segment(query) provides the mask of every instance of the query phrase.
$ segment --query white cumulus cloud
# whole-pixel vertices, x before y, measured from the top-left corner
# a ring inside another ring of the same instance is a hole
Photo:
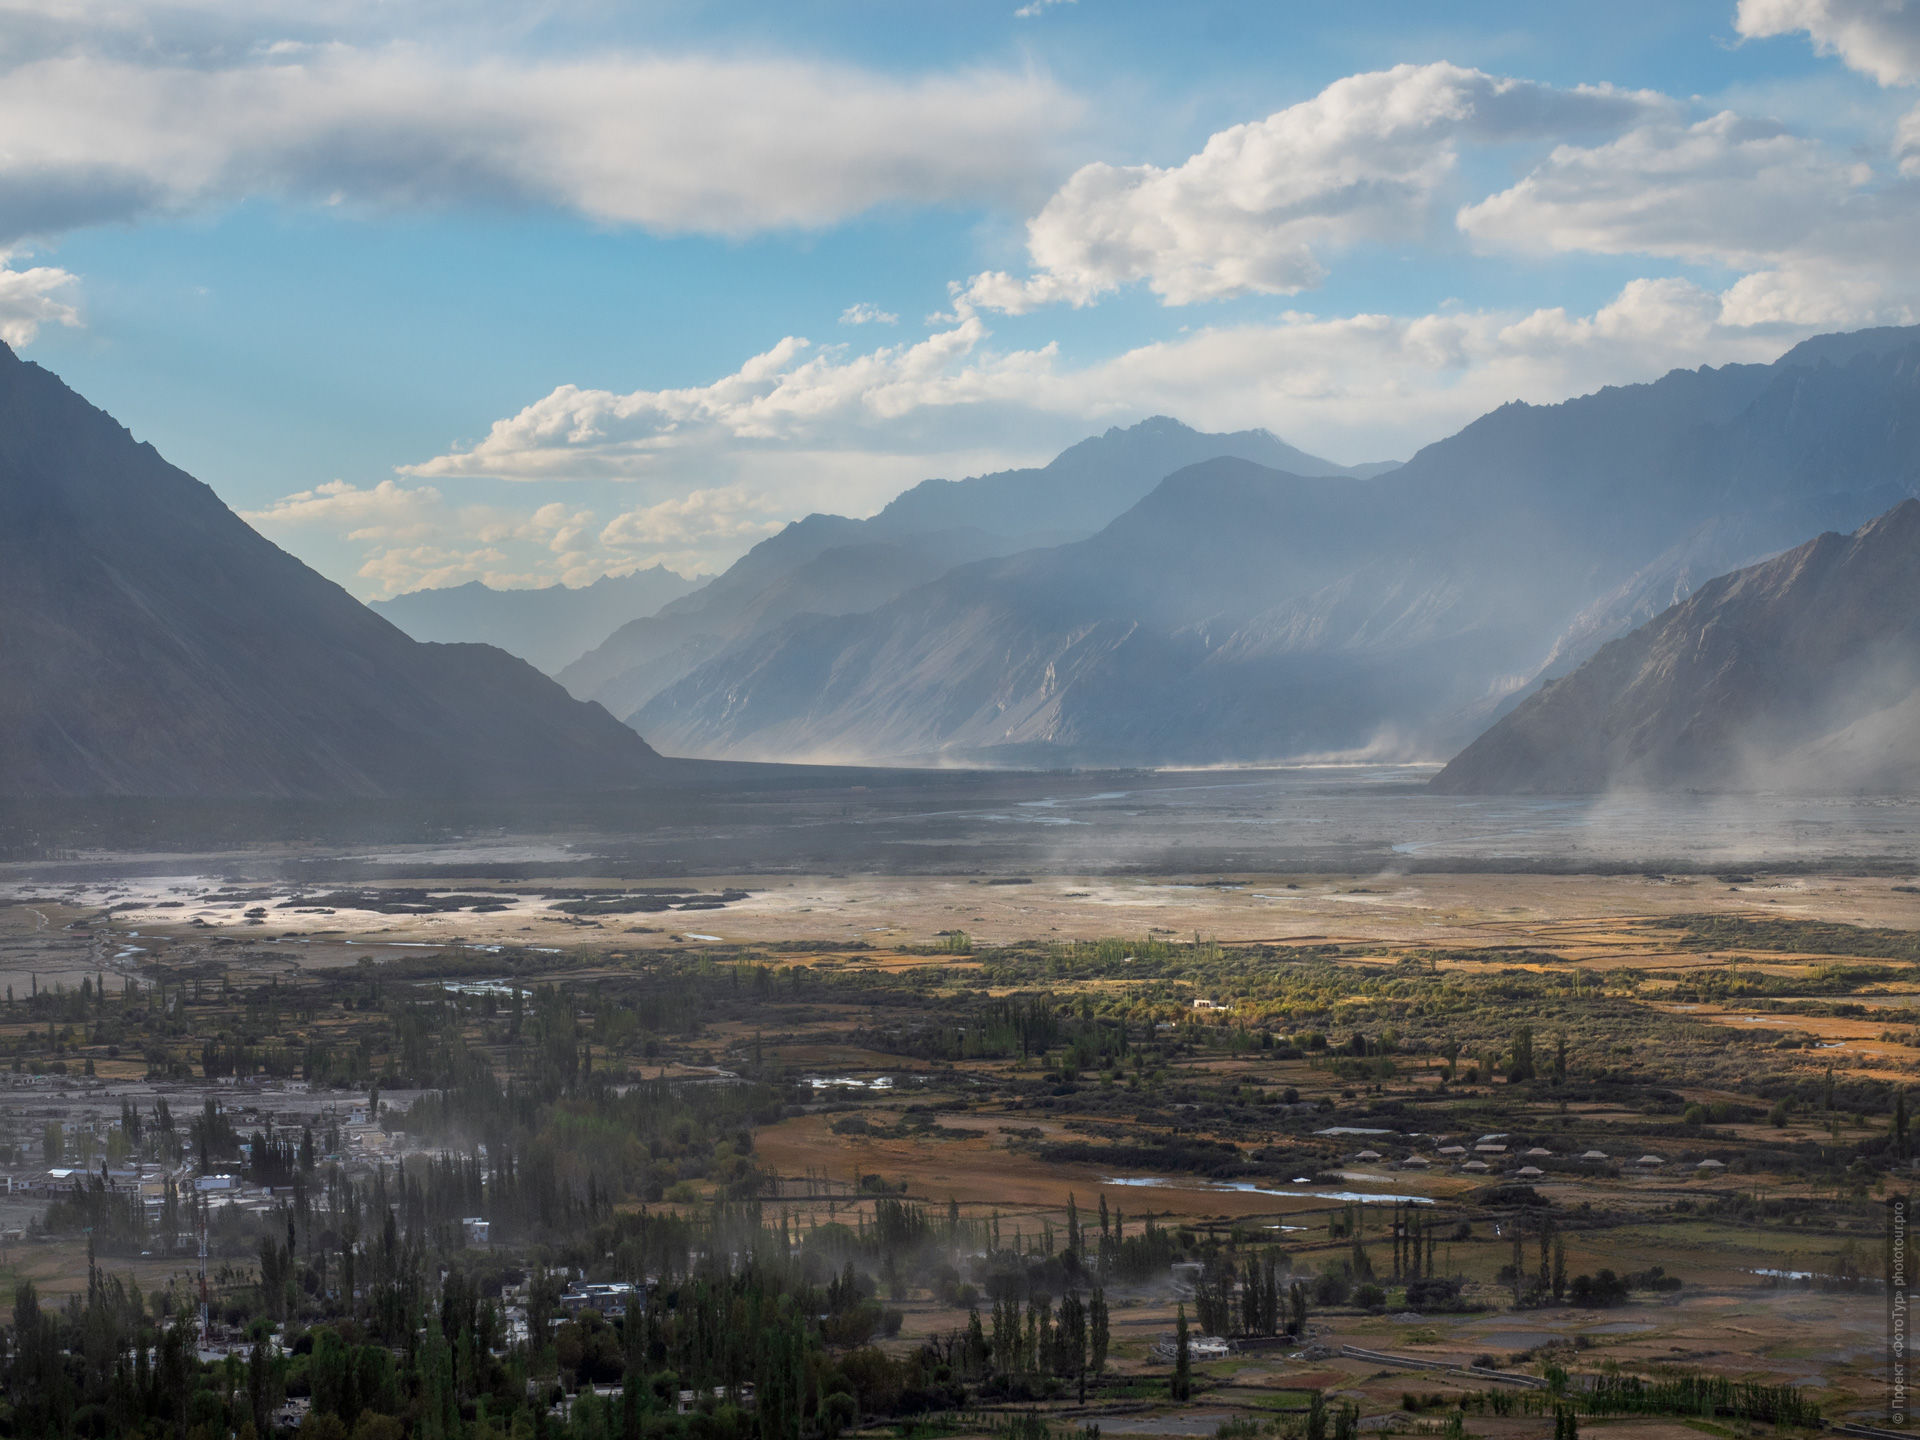
[[[744,233],[774,228],[823,226],[887,203],[934,204],[1017,198],[1056,172],[1046,139],[1072,129],[1080,107],[1039,73],[985,70],[902,78],[820,61],[611,54],[582,58],[466,57],[406,41],[368,45],[335,42],[253,50],[223,64],[63,51],[0,69],[0,241],[88,224],[176,213],[257,195],[378,207],[482,206],[547,208],[662,232]]]
[[[375,597],[478,579],[495,586],[511,587],[559,582],[582,583],[632,566],[633,556],[602,546],[599,536],[601,525],[593,509],[557,501],[526,508],[480,503],[451,504],[437,487],[386,480],[367,487],[337,479],[242,514],[268,536],[291,543],[303,541],[342,546],[357,556],[355,572],[366,594]]]
[[[242,512],[243,518],[265,530],[276,531],[317,524],[332,527],[353,538],[378,537],[384,540],[421,537],[432,531],[445,507],[440,491],[428,486],[410,487],[389,479],[364,489],[341,479],[283,497],[266,507]]]
[[[1551,140],[1578,133],[1617,131],[1672,104],[1658,96],[1603,87],[1560,89],[1443,63],[1348,76],[1306,101],[1257,121],[1217,132],[1198,153],[1176,166],[1090,164],[1077,171],[1027,226],[1030,277],[991,271],[974,277],[960,293],[968,305],[1017,313],[1054,301],[1082,305],[1124,286],[1142,283],[1172,305],[1249,293],[1292,294],[1322,281],[1327,254],[1366,241],[1418,240],[1435,217],[1434,202],[1453,178],[1462,145]]]
[[[1775,124],[1723,113],[1697,123],[1649,125],[1598,147],[1563,146],[1514,186],[1459,211],[1462,230],[1491,245],[1564,252],[1642,253],[1745,268],[1768,264],[1851,221],[1867,222],[1872,205],[1859,202],[1875,178],[1871,167],[1837,154],[1821,142],[1793,135]]]
[[[1692,124],[1657,120],[1598,147],[1561,146],[1516,185],[1460,210],[1458,225],[1481,249],[1653,256],[1747,272],[1727,291],[1728,316],[1733,323],[1844,326],[1909,321],[1920,304],[1920,283],[1908,259],[1920,222],[1920,189],[1822,141],[1793,134],[1780,126],[1723,113]]]
[[[1739,34],[1756,39],[1806,32],[1820,53],[1836,55],[1851,68],[1887,86],[1920,80],[1920,7],[1907,0],[1740,0],[1735,21]]]
[[[822,444],[837,449],[870,448],[882,431],[897,437],[924,425],[929,412],[978,410],[984,401],[1016,402],[1027,382],[1052,366],[1053,350],[981,353],[988,331],[975,315],[918,342],[854,353],[839,347],[817,348],[803,337],[788,337],[723,378],[701,387],[621,393],[563,385],[513,415],[495,422],[480,442],[405,468],[405,473],[424,478],[479,476],[516,480],[639,478],[662,472],[679,452],[720,448],[777,455]]]
[[[1902,174],[1910,178],[1920,178],[1920,106],[1901,117],[1897,127],[1894,152]]]
[[[650,553],[683,551],[738,541],[741,549],[781,529],[788,517],[773,498],[733,486],[714,489],[703,489],[624,512],[613,519],[598,536],[601,544],[614,551],[639,550]]]
[[[1203,428],[1228,429],[1261,424],[1310,451],[1349,462],[1402,456],[1512,399],[1547,404],[1608,385],[1650,380],[1674,367],[1772,360],[1812,327],[1746,324],[1728,296],[1670,276],[1632,281],[1606,304],[1585,315],[1563,308],[1450,308],[1425,314],[1287,315],[1272,321],[1213,327],[1138,348],[1083,370],[1056,372],[1032,390],[1033,402],[1069,413],[1175,414]]]
[[[17,268],[14,255],[0,248],[0,341],[17,348],[31,344],[43,325],[80,326],[80,313],[71,298],[78,287],[78,277],[58,267],[29,265]]]

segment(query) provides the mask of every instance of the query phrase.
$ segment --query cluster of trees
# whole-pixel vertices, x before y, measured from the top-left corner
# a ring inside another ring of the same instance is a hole
[[[197,1323],[170,1293],[161,1295],[152,1307],[134,1284],[103,1275],[90,1263],[88,1289],[57,1312],[43,1308],[30,1281],[17,1286],[0,1366],[5,1378],[4,1422],[10,1434],[23,1437],[112,1436],[258,1436],[267,1433],[267,1412],[274,1400],[273,1360],[264,1341],[256,1341],[246,1359],[235,1356],[218,1366],[203,1365],[196,1356]]]
[[[618,1067],[654,1056],[663,1037],[690,1038],[715,1019],[740,1017],[775,994],[792,997],[823,984],[801,966],[776,974],[765,966],[717,963],[707,955],[639,962],[622,978],[568,987],[514,983],[477,993],[406,982],[467,972],[470,955],[426,955],[287,988],[273,978],[252,986],[200,973],[138,981],[85,977],[79,989],[41,988],[33,977],[25,996],[8,989],[5,1012],[14,1029],[0,1048],[17,1071],[65,1073],[128,1054],[141,1055],[152,1079],[301,1077],[318,1086],[442,1088],[460,1085],[487,1062],[475,1051],[500,1046],[513,1051],[513,1069],[527,1078],[575,1077],[599,1058]],[[544,958],[510,953],[501,958],[507,969],[538,973]]]
[[[892,1027],[863,1033],[862,1038],[881,1047],[942,1060],[1056,1057],[1062,1074],[1069,1077],[1126,1063],[1134,1048],[1129,1023],[1151,1036],[1152,1020],[1096,1008],[1091,1000],[1065,1004],[1050,993],[980,998],[960,1020],[913,1028]]]
[[[1625,1303],[1633,1290],[1669,1292],[1682,1288],[1682,1281],[1659,1266],[1622,1274],[1605,1267],[1594,1273],[1568,1277],[1564,1241],[1551,1216],[1543,1213],[1532,1227],[1537,1259],[1530,1265],[1527,1258],[1526,1221],[1517,1214],[1507,1220],[1513,1258],[1498,1274],[1498,1282],[1511,1288],[1516,1306],[1569,1302],[1582,1306],[1609,1307]]]
[[[1737,1381],[1722,1375],[1680,1374],[1649,1381],[1634,1375],[1600,1374],[1584,1397],[1585,1407],[1594,1415],[1641,1414],[1692,1415],[1710,1419],[1719,1415],[1785,1427],[1817,1429],[1821,1423],[1819,1407],[1796,1385]]]
[[[1057,1318],[1047,1295],[1030,1295],[1025,1302],[1024,1319],[1020,1300],[1011,1296],[995,1300],[991,1313],[991,1330],[983,1330],[978,1311],[971,1312],[962,1351],[966,1376],[990,1381],[988,1392],[998,1397],[1029,1398],[1036,1392],[1036,1383],[1052,1378],[1076,1384],[1079,1398],[1084,1401],[1088,1376],[1098,1377],[1105,1370],[1110,1339],[1109,1313],[1104,1290],[1096,1286],[1085,1299],[1071,1290],[1061,1297]]]
[[[1354,1083],[1384,1084],[1409,1062],[1438,1065],[1448,1080],[1567,1083],[1579,1059],[1591,1062],[1603,1053],[1623,1002],[1609,999],[1598,981],[1577,971],[1443,971],[1416,955],[1387,973],[1368,967],[1366,1008],[1352,1006],[1353,975],[1339,946],[1225,947],[1200,939],[1182,945],[1157,938],[1010,946],[985,953],[978,976],[1015,993],[990,996],[973,990],[943,1000],[931,1013],[887,1015],[859,1032],[864,1045],[929,1058],[1015,1057],[1046,1060],[1051,1078],[1069,1083],[1096,1072],[1151,1080],[1168,1058],[1200,1049],[1307,1059]],[[1554,1021],[1553,1049],[1538,1054],[1533,1023],[1512,1025],[1516,1007]],[[1060,981],[1126,980],[1098,995],[1057,993],[1050,987]],[[1328,1033],[1336,1016],[1374,1022],[1333,1043]],[[912,996],[880,993],[860,997],[869,1004],[904,1012]],[[1223,1010],[1196,1011],[1196,997],[1231,1001]]]
[[[1232,1256],[1222,1250],[1209,1260],[1194,1288],[1196,1318],[1203,1332],[1215,1335],[1274,1335],[1299,1332],[1304,1328],[1308,1305],[1307,1287],[1297,1279],[1283,1285],[1282,1277],[1288,1262],[1270,1250],[1263,1254],[1247,1254],[1237,1272]]]
[[[1509,1217],[1506,1223],[1511,1249],[1511,1261],[1499,1272],[1499,1282],[1512,1288],[1515,1306],[1546,1303],[1549,1299],[1557,1304],[1566,1298],[1569,1286],[1566,1270],[1564,1241],[1551,1216],[1543,1213],[1536,1223],[1534,1233],[1537,1249],[1537,1264],[1529,1266],[1526,1253],[1525,1220],[1519,1213]]]
[[[1566,1372],[1550,1365],[1547,1370],[1548,1389],[1525,1391],[1492,1389],[1458,1396],[1456,1414],[1469,1410],[1501,1416],[1554,1416],[1556,1440],[1578,1440],[1578,1411],[1598,1417],[1626,1415],[1663,1415],[1713,1420],[1716,1416],[1795,1429],[1819,1430],[1822,1424],[1820,1409],[1798,1385],[1739,1381],[1727,1376],[1669,1370],[1653,1379],[1611,1370],[1592,1375],[1582,1391],[1568,1392]]]
[[[389,1071],[429,1075],[441,1086],[404,1113],[386,1113],[385,1123],[447,1147],[450,1157],[407,1165],[371,1186],[390,1190],[405,1236],[428,1250],[459,1248],[458,1220],[475,1214],[490,1219],[497,1239],[533,1242],[588,1227],[622,1199],[657,1200],[680,1182],[709,1181],[725,1195],[756,1194],[763,1180],[753,1158],[752,1129],[783,1112],[785,1088],[765,1083],[687,1086],[628,1077],[593,1064],[594,1012],[580,1013],[578,999],[552,986],[532,991],[526,1013],[510,1023],[521,1034],[505,1076],[463,1035],[463,1006],[474,997],[410,999],[372,980],[362,994],[339,997],[391,1017],[397,1050]],[[372,1190],[350,1182],[323,1158],[339,1138],[268,1128],[252,1133],[244,1169],[255,1182],[291,1188],[290,1217],[300,1238],[294,1275],[323,1317],[339,1291],[327,1275],[353,1269],[353,1254],[382,1227]],[[209,1222],[192,1193],[169,1193],[156,1216],[96,1175],[50,1209],[44,1224],[54,1232],[91,1229],[103,1254],[169,1253],[205,1225],[217,1255],[251,1254],[262,1231],[278,1233],[279,1223],[223,1214]],[[181,1126],[162,1098],[147,1115],[127,1105],[106,1146],[110,1159],[133,1156],[176,1162],[190,1150],[202,1172],[239,1164],[243,1136],[210,1097],[202,1112]],[[264,1017],[294,1006],[284,996],[252,1006]]]
[[[874,1283],[850,1261],[835,1270],[828,1258],[851,1247],[871,1257],[886,1246],[877,1226],[864,1240],[843,1225],[799,1233],[747,1206],[717,1206],[702,1216],[607,1215],[581,1233],[578,1246],[599,1256],[599,1271],[658,1270],[660,1283],[638,1288],[622,1316],[560,1313],[560,1275],[541,1266],[522,1273],[496,1258],[450,1255],[415,1237],[420,1207],[389,1188],[378,1195],[348,1196],[343,1184],[331,1201],[374,1237],[332,1259],[330,1317],[315,1323],[289,1311],[289,1301],[312,1271],[290,1212],[285,1240],[262,1240],[254,1275],[229,1287],[215,1314],[251,1328],[252,1343],[229,1360],[201,1363],[195,1306],[170,1291],[149,1302],[134,1286],[92,1271],[88,1291],[57,1312],[44,1311],[31,1284],[20,1286],[0,1359],[0,1433],[40,1437],[120,1434],[251,1440],[270,1434],[271,1413],[287,1396],[308,1401],[304,1440],[501,1440],[563,1427],[579,1440],[748,1440],[833,1437],[862,1414],[908,1414],[964,1404],[968,1382],[987,1386],[1006,1376],[1082,1382],[1105,1365],[1108,1323],[1103,1293],[1064,1295],[1057,1309],[1034,1296],[1023,1319],[1013,1301],[998,1309],[989,1341],[976,1311],[967,1328],[897,1358],[866,1346],[858,1328],[834,1344],[833,1318],[870,1305]],[[505,1287],[517,1278],[525,1292],[526,1336],[508,1345]],[[267,1324],[285,1317],[284,1349],[267,1343]],[[699,1396],[697,1416],[680,1415],[686,1391]],[[620,1387],[617,1398],[595,1397],[592,1385]]]

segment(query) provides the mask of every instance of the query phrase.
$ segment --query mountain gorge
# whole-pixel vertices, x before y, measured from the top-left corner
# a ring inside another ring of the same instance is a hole
[[[1298,475],[1251,457],[1214,457],[1171,474],[1095,535],[1065,544],[973,559],[862,612],[781,607],[779,621],[725,639],[632,710],[615,691],[610,704],[673,753],[746,758],[1104,764],[1226,763],[1367,750],[1404,756],[1452,753],[1537,680],[1567,670],[1704,579],[1836,528],[1851,529],[1920,488],[1920,330],[1882,330],[1808,341],[1773,364],[1703,368],[1550,406],[1506,405],[1385,474]]]
[[[341,797],[494,795],[596,790],[641,784],[662,764],[649,746],[598,706],[580,703],[525,662],[484,644],[419,644],[251,529],[207,489],[45,371],[0,346],[0,796],[210,796]]]

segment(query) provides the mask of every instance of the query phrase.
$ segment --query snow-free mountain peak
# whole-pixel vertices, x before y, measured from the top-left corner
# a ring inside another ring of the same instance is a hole
[[[250,528],[203,484],[171,465],[47,371],[0,345],[0,797],[59,795],[360,797],[451,796],[597,790],[641,784],[660,764],[647,744],[598,706],[580,704],[528,664],[489,646],[419,644]]]

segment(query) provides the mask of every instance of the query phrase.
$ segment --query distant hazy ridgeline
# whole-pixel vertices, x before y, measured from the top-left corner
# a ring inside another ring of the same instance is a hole
[[[1712,576],[1835,529],[1850,530],[1920,489],[1920,440],[1915,430],[1920,329],[1872,331],[1805,342],[1775,364],[1703,368],[1550,406],[1506,405],[1381,476],[1293,474],[1267,456],[1228,450],[1171,474],[1095,534],[1066,544],[994,555],[986,542],[926,557],[924,580],[879,603],[816,603],[801,589],[734,630],[683,624],[733,577],[623,631],[565,675],[675,753],[731,757],[1121,764],[1249,762],[1365,750],[1391,757],[1450,755],[1539,678],[1565,671]],[[829,522],[819,516],[766,543],[756,555],[818,535],[808,560],[830,553]],[[611,656],[623,647],[645,658],[624,670]]]
[[[423,589],[372,603],[372,608],[417,640],[442,643],[491,643],[553,675],[630,620],[652,614],[662,606],[694,590],[700,583],[657,565],[623,575],[605,576],[580,588],[560,585],[534,589],[495,589],[477,580],[446,588]]]
[[[633,716],[654,696],[717,657],[746,650],[796,618],[864,614],[962,564],[1077,540],[1092,534],[1143,498],[1167,475],[1201,460],[1235,456],[1312,475],[1366,475],[1393,468],[1388,464],[1347,468],[1303,453],[1264,430],[1206,435],[1162,416],[1079,442],[1043,467],[1002,472],[958,481],[928,480],[910,488],[869,519],[811,514],[761,543],[712,583],[623,628],[559,675],[575,695],[599,700],[617,715]]]
[[[215,497],[40,368],[0,352],[0,795],[454,796],[620,788],[658,772],[643,732],[670,754],[730,759],[1131,766],[1265,762],[1326,754],[1438,759],[1513,711],[1442,782],[1460,788],[1581,789],[1616,784],[1762,786],[1781,765],[1810,783],[1912,783],[1920,649],[1906,625],[1920,598],[1900,555],[1920,508],[1899,506],[1920,492],[1920,327],[1820,337],[1768,365],[1703,368],[1550,406],[1506,405],[1399,465],[1343,467],[1301,453],[1264,431],[1208,435],[1161,417],[1084,441],[1041,468],[914,486],[867,520],[816,514],[792,523],[703,586],[657,568],[575,589],[500,592],[476,585],[399,597],[381,607],[421,635],[488,635],[549,667],[603,635],[553,680],[490,644],[421,644],[252,531]],[[1799,545],[1802,557],[1706,583]]]

